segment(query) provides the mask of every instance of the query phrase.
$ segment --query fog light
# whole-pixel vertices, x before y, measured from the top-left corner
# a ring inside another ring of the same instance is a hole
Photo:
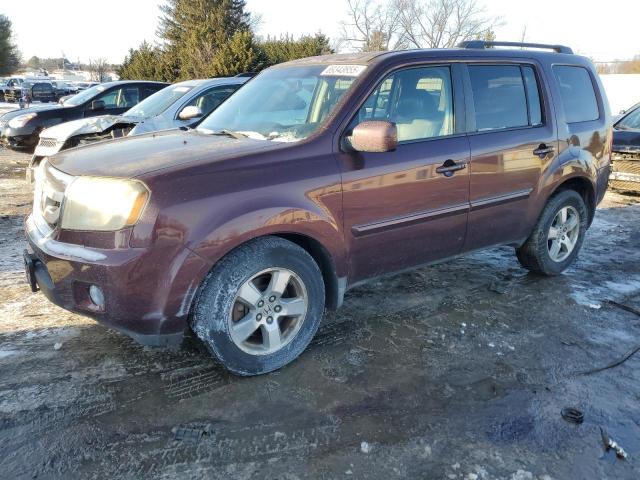
[[[89,289],[89,295],[93,303],[99,308],[104,309],[105,303],[104,295],[101,289],[95,285],[91,285]]]

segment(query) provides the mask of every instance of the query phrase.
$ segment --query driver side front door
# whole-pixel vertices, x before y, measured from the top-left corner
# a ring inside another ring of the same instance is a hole
[[[344,228],[351,259],[349,279],[353,282],[460,254],[465,238],[469,205],[469,174],[467,166],[470,159],[470,148],[462,126],[463,110],[461,84],[453,74],[458,68],[448,65],[419,66],[397,70],[386,77],[370,95],[345,133],[364,120],[384,120],[394,122],[398,129],[398,145],[395,151],[383,153],[340,153],[340,163],[342,171]],[[440,167],[453,163],[461,168],[454,172],[444,172]]]

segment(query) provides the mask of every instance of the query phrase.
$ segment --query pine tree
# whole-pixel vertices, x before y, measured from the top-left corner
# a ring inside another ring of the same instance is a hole
[[[167,75],[163,67],[166,60],[162,52],[157,48],[151,46],[145,41],[136,49],[130,49],[129,53],[120,67],[117,72],[121,79],[163,80],[172,75]]]
[[[223,70],[228,75],[239,73],[241,67],[248,66],[250,70],[256,67],[260,54],[257,50],[249,24],[250,16],[245,10],[245,0],[170,0],[167,4],[161,7],[162,13],[158,34],[163,41],[163,50],[167,56],[174,60],[178,71],[177,78],[181,79],[206,77]],[[238,51],[240,45],[249,50],[243,52]],[[230,58],[220,58],[228,54]],[[251,66],[246,62],[254,62]]]
[[[260,44],[266,58],[267,66],[291,60],[313,56],[334,53],[329,44],[329,40],[323,33],[318,33],[313,36],[303,36],[296,40],[291,36],[285,35],[279,39],[269,38]]]
[[[5,75],[13,73],[18,68],[20,61],[20,55],[12,39],[12,22],[4,15],[0,15],[0,75]]]

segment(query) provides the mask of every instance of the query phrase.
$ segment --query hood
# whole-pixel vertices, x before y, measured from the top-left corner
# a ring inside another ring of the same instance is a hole
[[[613,151],[619,152],[640,151],[640,130],[630,130],[614,129],[613,140]]]
[[[116,115],[105,115],[101,116],[79,119],[63,123],[47,128],[40,133],[40,138],[52,138],[62,142],[74,136],[79,135],[98,133],[102,132],[114,125],[118,123],[137,123],[138,120],[131,117],[124,117]]]
[[[37,105],[22,109],[13,110],[4,114],[0,118],[3,120],[9,120],[16,117],[20,115],[31,113],[37,113],[39,114],[49,112],[55,112],[62,109],[71,108],[73,107],[65,107],[61,105],[57,104],[51,105]]]
[[[238,139],[222,136],[205,134],[195,131],[169,130],[139,136],[125,137],[83,146],[63,151],[50,158],[50,163],[58,169],[70,175],[85,175],[119,177],[137,177],[149,172],[170,167],[209,163],[285,147],[287,144],[247,138]]]

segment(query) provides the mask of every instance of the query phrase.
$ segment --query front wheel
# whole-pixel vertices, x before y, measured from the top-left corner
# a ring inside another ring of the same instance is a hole
[[[229,370],[240,375],[257,375],[278,369],[292,361],[302,353],[316,333],[324,312],[324,285],[321,272],[315,261],[304,249],[293,243],[277,237],[264,237],[246,243],[229,254],[215,266],[205,280],[197,296],[191,316],[191,328],[205,344],[213,355]]]
[[[534,272],[550,275],[558,275],[571,265],[577,256],[582,245],[588,224],[588,212],[583,199],[575,190],[564,190],[552,196],[544,209],[536,226],[525,244],[516,250],[517,257],[522,266]]]

